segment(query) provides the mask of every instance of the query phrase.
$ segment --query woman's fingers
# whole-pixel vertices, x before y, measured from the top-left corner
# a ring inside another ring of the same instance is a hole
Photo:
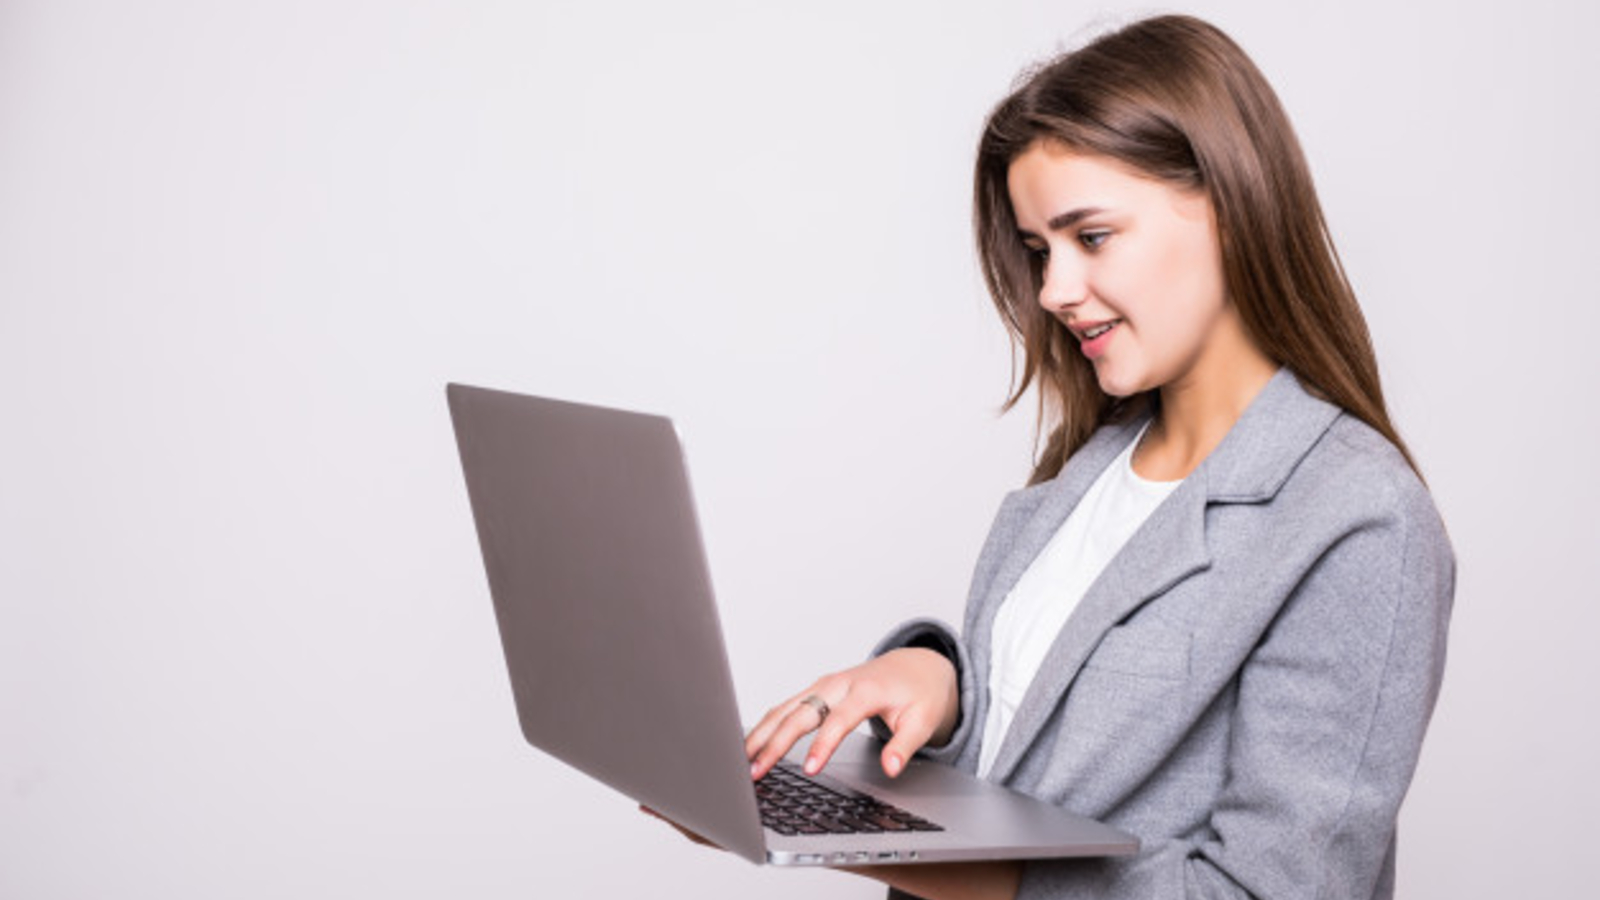
[[[875,699],[879,692],[857,681],[820,724],[808,750],[803,768],[806,773],[814,775],[825,767],[840,743],[865,720],[884,711]]]
[[[719,845],[691,830],[681,825],[651,808],[642,804],[638,808],[643,812],[668,824],[690,840],[695,843],[715,849],[722,849]]]
[[[923,705],[911,705],[886,721],[893,734],[881,753],[881,763],[885,773],[896,778],[904,769],[907,760],[928,743],[940,724],[939,720]]]
[[[813,775],[823,769],[842,741],[864,721],[874,716],[881,716],[893,734],[880,756],[883,768],[890,777],[896,777],[903,771],[906,761],[929,742],[938,726],[938,721],[924,704],[915,703],[899,706],[882,702],[871,688],[858,688],[830,714],[818,730],[808,750],[803,770]]]
[[[816,731],[803,768],[813,775],[824,767],[844,738],[869,717],[881,716],[895,734],[883,754],[884,771],[897,777],[907,760],[953,719],[959,707],[954,666],[935,651],[913,648],[892,651],[849,670],[820,679],[811,688],[769,711],[745,739],[753,779],[762,777],[807,733]]]
[[[808,693],[783,704],[768,715],[747,740],[746,748],[751,760],[751,774],[754,779],[765,775],[777,761],[783,757],[801,737],[817,728],[822,719],[820,711],[805,702],[806,697],[824,695]]]
[[[745,743],[746,756],[753,761],[760,750],[768,744],[782,719],[790,713],[798,702],[798,698],[792,698],[770,710],[766,714],[748,734]]]

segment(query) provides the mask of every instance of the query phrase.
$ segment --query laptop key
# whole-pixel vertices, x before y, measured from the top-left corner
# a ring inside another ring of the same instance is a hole
[[[911,830],[907,823],[883,814],[870,814],[864,817],[868,821],[887,831],[906,831]]]
[[[755,784],[755,792],[762,815],[763,824],[781,834],[866,833],[921,831],[943,831],[942,827],[870,796],[845,788],[841,790],[813,781],[787,762],[782,762]]]

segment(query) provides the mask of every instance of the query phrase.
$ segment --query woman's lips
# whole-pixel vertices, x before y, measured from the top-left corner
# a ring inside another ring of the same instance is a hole
[[[1122,320],[1118,319],[1096,324],[1079,332],[1080,342],[1080,349],[1087,358],[1094,360],[1103,354],[1120,327]]]

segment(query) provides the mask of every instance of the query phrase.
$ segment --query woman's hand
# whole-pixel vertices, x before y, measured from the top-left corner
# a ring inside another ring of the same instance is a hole
[[[843,738],[869,717],[880,716],[894,734],[881,753],[882,768],[891,777],[898,776],[913,753],[927,744],[942,744],[950,738],[959,716],[958,680],[954,665],[941,653],[923,648],[898,648],[857,666],[822,678],[806,690],[770,710],[745,739],[753,779],[762,777],[806,732],[817,731],[803,766],[808,775],[821,771]],[[818,697],[829,709],[825,717],[808,699]]]
[[[723,850],[721,846],[665,816],[648,806],[641,804],[639,808],[641,812],[664,822],[694,843],[717,850]]]

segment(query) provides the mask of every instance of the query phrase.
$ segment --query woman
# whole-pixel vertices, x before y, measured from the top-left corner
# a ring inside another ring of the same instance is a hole
[[[902,625],[864,665],[826,677],[768,713],[746,741],[757,777],[807,732],[817,731],[805,765],[817,771],[846,733],[867,720],[887,739],[882,765],[894,776],[913,752],[942,760],[1128,830],[1143,839],[1136,857],[858,869],[922,897],[1388,897],[1393,895],[1395,824],[1440,682],[1455,568],[1445,530],[1405,447],[1388,418],[1364,321],[1335,255],[1297,141],[1271,89],[1242,51],[1217,29],[1189,17],[1161,17],[1132,24],[1040,69],[992,112],[980,144],[976,173],[976,230],[983,269],[995,303],[1024,356],[1011,405],[1036,386],[1045,447],[1029,486],[1006,497],[978,563],[962,633],[927,619]]]

